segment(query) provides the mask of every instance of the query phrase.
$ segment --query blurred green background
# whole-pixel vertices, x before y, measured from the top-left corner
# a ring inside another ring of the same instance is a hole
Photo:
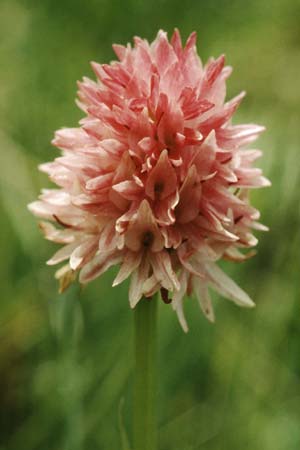
[[[26,204],[35,199],[41,187],[49,186],[48,179],[37,171],[37,164],[54,158],[57,153],[50,143],[54,130],[63,126],[75,126],[82,115],[74,104],[76,81],[84,75],[93,76],[88,61],[109,62],[113,57],[111,43],[127,43],[135,34],[152,40],[160,27],[171,33],[176,25],[185,39],[192,30],[198,31],[198,50],[203,60],[224,53],[235,70],[228,83],[228,95],[232,96],[245,88],[248,94],[236,115],[235,122],[255,122],[266,125],[267,130],[256,145],[265,151],[259,163],[273,183],[272,188],[253,193],[253,203],[262,210],[262,222],[270,226],[270,232],[259,236],[259,252],[255,258],[241,265],[227,264],[226,269],[257,303],[255,310],[242,310],[215,295],[216,325],[209,324],[199,311],[196,301],[186,302],[186,310],[191,332],[184,336],[170,307],[160,304],[159,345],[159,404],[160,450],[298,450],[300,446],[300,287],[299,279],[300,217],[299,199],[300,181],[299,138],[300,78],[300,3],[296,0],[278,0],[263,2],[259,0],[180,1],[106,0],[99,1],[55,0],[30,1],[0,0],[0,201],[1,253],[0,352],[1,450],[120,450],[119,411],[123,401],[122,417],[125,427],[130,429],[132,378],[132,314],[126,300],[127,285],[112,289],[113,272],[94,282],[82,292],[75,285],[66,295],[58,295],[53,268],[46,267],[45,262],[57,247],[42,240],[35,220],[26,209]]]

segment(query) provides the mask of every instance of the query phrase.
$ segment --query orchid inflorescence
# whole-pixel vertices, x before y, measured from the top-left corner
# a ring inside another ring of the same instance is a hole
[[[47,239],[63,245],[47,263],[51,265],[68,261],[57,273],[63,290],[79,272],[79,282],[84,284],[98,277],[113,265],[121,265],[113,284],[117,285],[130,276],[129,299],[131,307],[135,306],[143,296],[150,297],[159,291],[166,302],[171,301],[184,330],[188,328],[183,311],[183,300],[186,295],[195,294],[205,315],[213,322],[214,316],[209,290],[209,286],[241,306],[250,307],[254,305],[249,296],[230,279],[216,264],[221,258],[240,262],[253,255],[254,251],[242,252],[256,245],[257,240],[252,233],[253,229],[266,230],[258,221],[260,213],[249,204],[249,190],[269,185],[269,181],[251,164],[262,154],[259,150],[245,149],[265,128],[254,124],[232,125],[231,119],[243,97],[243,93],[225,103],[226,81],[232,69],[224,64],[226,58],[210,59],[204,68],[196,50],[196,34],[192,32],[183,48],[179,33],[176,29],[169,43],[166,32],[160,31],[152,44],[138,37],[134,38],[134,47],[114,45],[114,50],[119,60],[108,64],[91,63],[98,81],[85,78],[79,83],[78,104],[85,114],[78,128],[65,128],[57,131],[52,143],[62,150],[62,156],[40,167],[59,188],[43,190],[39,200],[28,206],[34,214],[45,220],[40,225]]]

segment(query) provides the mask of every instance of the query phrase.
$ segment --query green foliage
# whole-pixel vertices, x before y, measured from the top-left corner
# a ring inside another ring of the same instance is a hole
[[[299,211],[300,168],[299,161],[299,81],[300,65],[299,2],[295,0],[275,0],[271,2],[228,0],[205,2],[160,0],[155,3],[140,0],[62,1],[2,0],[0,4],[0,58],[1,62],[0,105],[0,208],[1,249],[0,354],[1,450],[118,450],[121,445],[118,414],[120,399],[124,397],[122,429],[131,430],[133,318],[126,300],[127,285],[111,289],[112,272],[81,291],[76,287],[63,295],[58,295],[52,269],[43,264],[56,249],[39,235],[35,221],[25,208],[49,182],[35,169],[38,163],[51,159],[58,153],[49,145],[54,130],[62,126],[75,126],[82,114],[74,104],[76,81],[84,75],[93,76],[88,64],[91,59],[106,63],[113,57],[111,42],[128,42],[136,34],[152,39],[160,27],[170,31],[177,25],[185,37],[195,29],[198,33],[198,50],[203,59],[224,52],[234,71],[229,83],[229,96],[246,89],[248,94],[234,121],[258,122],[268,127],[258,144],[265,152],[260,164],[273,182],[272,188],[253,193],[253,203],[262,210],[262,222],[270,226],[270,232],[261,236],[257,257],[240,265],[226,264],[226,268],[256,302],[257,307],[251,311],[239,309],[222,299],[215,297],[217,323],[212,326],[202,316],[196,303],[188,300],[186,310],[191,332],[184,335],[171,308],[161,303],[159,310],[159,396],[160,450],[287,450],[298,450],[300,445],[300,315],[299,250],[300,246]]]

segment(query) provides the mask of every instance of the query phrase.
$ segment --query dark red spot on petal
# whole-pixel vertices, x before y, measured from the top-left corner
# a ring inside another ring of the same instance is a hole
[[[146,231],[142,236],[142,245],[146,248],[150,247],[152,245],[154,238],[153,233],[150,231]]]

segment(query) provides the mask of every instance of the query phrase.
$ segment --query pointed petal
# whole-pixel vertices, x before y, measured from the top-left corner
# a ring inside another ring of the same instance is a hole
[[[89,239],[77,247],[72,253],[70,257],[70,266],[72,270],[75,270],[79,268],[89,260],[93,255],[96,251],[98,247],[98,237],[91,237],[93,238]]]
[[[202,193],[202,189],[197,172],[195,164],[190,169],[180,191],[180,201],[176,208],[176,218],[179,223],[186,223],[190,222],[194,219],[199,215],[201,194]]]
[[[40,222],[39,223],[39,227],[43,233],[46,239],[51,241],[54,242],[62,244],[69,244],[73,242],[74,242],[76,234],[76,230],[70,229],[57,229],[53,224],[49,222],[42,221]]]
[[[110,172],[112,173],[103,174],[94,178],[88,180],[86,184],[86,189],[91,190],[97,190],[109,189],[111,186],[114,175],[114,172]]]
[[[155,60],[159,74],[163,74],[169,66],[176,62],[176,56],[172,46],[169,44],[166,33],[160,30],[155,41],[155,47],[154,52]]]
[[[210,296],[207,285],[202,280],[197,277],[193,277],[193,288],[199,303],[201,309],[204,314],[210,322],[214,322],[215,320],[214,313]]]
[[[125,46],[117,44],[113,44],[112,46],[115,53],[119,59],[120,60],[122,61],[124,58],[127,50]]]
[[[61,248],[47,261],[47,265],[54,265],[63,261],[69,258],[73,251],[80,245],[80,241],[76,240],[78,241],[68,244]]]
[[[121,283],[135,270],[136,270],[140,263],[142,258],[142,254],[141,253],[128,251],[127,252],[125,256],[121,267],[116,277],[113,282],[113,287]]]
[[[205,264],[205,269],[208,277],[212,285],[217,291],[226,298],[231,300],[240,306],[249,307],[255,306],[254,302],[250,298],[234,281],[230,278],[215,264]]]
[[[164,240],[162,235],[157,225],[150,206],[147,200],[144,199],[141,203],[135,218],[129,225],[127,231],[125,235],[125,245],[132,251],[136,252],[142,249],[144,237],[146,234],[150,234],[152,238],[152,242],[151,242],[149,247],[152,252],[157,252],[163,249],[164,245]]]
[[[188,332],[188,326],[185,317],[183,309],[183,299],[187,289],[187,272],[184,270],[182,270],[180,276],[179,275],[180,288],[178,291],[174,292],[172,300],[172,305],[174,310],[176,311],[179,322],[184,332]]]
[[[170,42],[177,56],[178,56],[181,54],[182,50],[182,43],[180,33],[178,29],[176,27],[175,29]]]
[[[150,260],[154,275],[161,285],[163,287],[169,291],[178,290],[180,289],[180,284],[176,275],[172,267],[171,261],[170,257],[166,251],[162,251],[158,253],[152,253],[150,256]]]
[[[148,259],[144,258],[141,264],[133,273],[131,277],[131,281],[129,289],[129,300],[131,308],[134,308],[138,302],[142,298],[143,292],[143,286],[149,274],[150,265]]]
[[[158,200],[154,205],[154,211],[156,220],[159,225],[170,225],[174,223],[176,219],[174,210],[177,205],[179,201],[179,193],[177,190],[167,198],[163,200]]]
[[[171,164],[168,157],[168,152],[165,148],[161,154],[155,166],[152,170],[148,176],[145,188],[145,191],[148,196],[153,199],[158,198],[158,200],[166,198],[176,190],[177,180],[176,174],[174,169]]]
[[[154,295],[160,288],[159,282],[157,280],[153,274],[152,276],[147,279],[144,284],[143,289],[143,295],[146,297],[150,297]]]
[[[71,284],[76,278],[76,272],[75,272],[71,269],[70,268],[69,264],[66,264],[58,270],[56,271],[55,276],[56,279],[59,280],[59,292],[60,294],[64,292]]]
[[[141,196],[141,194],[143,191],[142,189],[135,181],[131,180],[125,180],[113,186],[113,190],[117,192],[124,198],[131,201],[138,201]]]
[[[119,264],[122,260],[122,256],[120,252],[116,252],[110,253],[103,252],[94,257],[93,260],[86,264],[82,269],[80,273],[79,280],[80,283],[85,284],[89,282],[98,277],[112,266]]]
[[[28,210],[33,214],[41,218],[46,219],[53,219],[53,210],[50,205],[49,205],[42,201],[35,201],[27,205]]]

